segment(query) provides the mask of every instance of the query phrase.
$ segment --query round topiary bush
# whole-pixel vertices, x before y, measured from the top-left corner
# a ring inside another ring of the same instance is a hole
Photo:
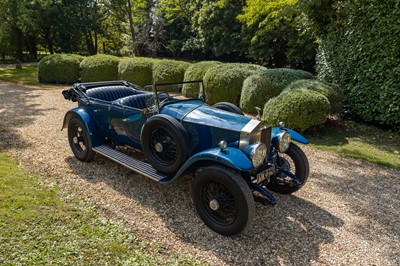
[[[80,65],[81,69],[81,82],[107,81],[112,80],[118,80],[118,70],[119,58],[114,56],[106,55],[100,55],[96,55],[88,57],[83,60]]]
[[[280,68],[276,69],[268,69],[261,73],[253,75],[249,77],[244,81],[241,95],[240,104],[241,109],[247,112],[254,113],[256,107],[261,107],[270,99],[279,95],[285,87],[295,80],[304,79],[311,79],[315,77],[310,73],[305,71],[292,69]]]
[[[185,72],[184,77],[184,81],[188,81],[203,80],[205,74],[206,74],[207,70],[219,64],[221,64],[221,62],[215,61],[203,61],[198,63],[190,65]],[[190,97],[198,97],[200,87],[199,84],[195,83],[196,84],[184,84],[183,87],[182,91],[183,95]]]
[[[136,57],[134,58],[129,58],[121,59],[118,66],[118,73],[119,79],[124,80],[143,87],[143,86],[148,85],[152,83],[152,75],[153,77],[152,69],[154,64],[156,60],[150,58]]]
[[[280,121],[284,121],[287,127],[303,131],[313,126],[322,124],[326,121],[326,116],[329,112],[331,107],[328,100],[325,96],[318,92],[306,89],[297,89],[283,92],[276,97],[270,100],[265,104],[262,119],[272,125],[276,125]]]
[[[171,83],[182,82],[184,79],[184,74],[186,70],[191,64],[183,61],[167,60],[160,60],[153,65],[153,82],[157,84],[162,83]],[[164,86],[158,88],[169,91],[178,89],[176,88],[181,88],[181,86]]]
[[[266,68],[258,65],[247,64],[237,63],[230,63],[228,64],[224,64],[218,65],[209,69],[206,73],[204,77],[204,81],[206,90],[206,98],[209,103],[212,104],[219,102],[230,102],[236,105],[239,105],[240,98],[243,82],[245,79],[251,75],[259,73],[266,70]]]
[[[297,80],[286,87],[283,91],[289,91],[299,89],[305,89],[315,91],[320,93],[326,97],[329,100],[331,108],[330,113],[332,114],[341,113],[343,109],[343,99],[344,101],[343,91],[337,86],[333,84],[328,83],[317,80]]]
[[[54,54],[45,57],[41,59],[38,65],[38,76],[39,82],[44,83],[73,83],[78,81],[80,76],[80,64],[84,57],[78,55],[70,54]]]

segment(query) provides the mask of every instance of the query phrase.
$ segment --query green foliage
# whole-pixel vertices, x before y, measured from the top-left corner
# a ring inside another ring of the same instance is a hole
[[[245,49],[248,50],[249,57],[268,66],[280,67],[284,67],[288,65],[295,68],[313,69],[317,45],[314,38],[308,32],[304,32],[302,28],[304,21],[301,11],[297,7],[298,0],[247,0],[242,13],[238,16],[238,20],[243,23],[242,32],[242,40],[249,44]]]
[[[70,54],[55,54],[47,56],[40,60],[38,67],[38,76],[39,82],[44,83],[73,83],[79,80],[80,63],[84,59],[82,56]]]
[[[372,163],[400,169],[400,136],[399,132],[395,133],[387,130],[368,125],[356,123],[350,120],[340,122],[338,121],[329,120],[317,130],[308,131],[305,135],[308,139],[313,147],[321,150],[332,151],[344,156],[365,160]]]
[[[219,102],[230,102],[236,105],[240,105],[239,104],[243,82],[249,76],[266,70],[266,68],[258,65],[235,63],[229,64],[224,64],[213,67],[208,70],[204,76],[204,80],[206,92],[206,98],[208,103],[213,104]]]
[[[305,89],[315,91],[320,93],[326,97],[329,101],[331,108],[330,114],[335,114],[343,112],[343,91],[337,86],[333,84],[328,83],[317,80],[297,80],[285,88],[284,91],[287,91],[299,89]]]
[[[152,70],[153,66],[156,61],[155,59],[147,58],[136,57],[132,58],[127,58],[121,59],[119,63],[118,68],[119,79],[127,81],[137,85],[142,86],[148,85],[152,83],[152,77],[153,75]]]
[[[345,99],[345,105],[350,113],[365,120],[389,125],[400,128],[400,58],[399,54],[400,40],[400,25],[398,21],[400,14],[399,1],[375,1],[371,0],[359,1],[320,1],[304,0],[304,9],[309,18],[312,30],[316,32],[321,40],[318,56],[318,71],[320,77],[338,85],[344,89]]]
[[[203,61],[198,63],[190,65],[185,72],[184,79],[184,81],[188,81],[203,80],[204,77],[208,69],[222,63],[216,61]],[[197,84],[184,84],[183,87],[182,91],[183,95],[190,97],[198,97],[199,93],[200,85],[196,83]]]
[[[186,70],[191,64],[183,61],[167,60],[160,60],[154,64],[153,69],[153,82],[157,84],[158,83],[173,83],[182,82],[184,79],[184,75]],[[170,89],[174,90],[178,86],[164,86],[162,90],[170,90]]]
[[[164,265],[180,264],[189,265],[199,263],[188,256],[171,254],[170,256],[160,255],[159,250],[159,243],[150,244],[138,240],[132,231],[126,228],[123,221],[101,217],[94,206],[88,201],[66,193],[60,193],[57,188],[47,180],[20,170],[8,157],[0,153],[0,237],[1,241],[0,250],[0,265],[50,265],[56,263],[62,265]]]
[[[285,87],[295,80],[304,79],[312,79],[313,75],[306,71],[282,68],[276,69],[268,69],[260,73],[253,75],[249,77],[244,81],[240,101],[240,105],[241,109],[247,112],[254,113],[255,111],[255,107],[263,107],[266,102],[270,99],[279,95]]]
[[[330,112],[330,105],[328,99],[320,93],[315,91],[304,89],[296,89],[294,90],[286,91],[274,98],[270,100],[265,104],[262,119],[270,124],[275,125],[280,121],[284,121],[287,127],[303,131],[313,126],[319,125],[324,123],[326,119],[326,115]]]
[[[87,57],[82,61],[80,65],[81,71],[81,82],[107,81],[112,80],[118,80],[118,70],[119,58],[114,56],[104,55],[95,55],[93,56]]]

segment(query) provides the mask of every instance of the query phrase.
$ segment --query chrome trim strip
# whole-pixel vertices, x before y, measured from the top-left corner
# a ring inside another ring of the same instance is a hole
[[[240,132],[240,136],[239,149],[243,151],[249,145],[251,134],[253,131],[255,129],[260,125],[261,121],[255,119],[251,119],[242,129]]]

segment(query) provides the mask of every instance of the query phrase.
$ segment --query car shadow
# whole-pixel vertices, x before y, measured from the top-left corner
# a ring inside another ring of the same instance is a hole
[[[45,110],[41,109],[39,105],[30,103],[28,100],[40,96],[32,94],[32,89],[9,83],[0,82],[0,150],[11,149],[20,149],[28,147],[29,144],[23,139],[18,131],[18,129],[23,127],[32,123],[35,117],[43,115]]]
[[[253,222],[246,232],[235,237],[224,237],[210,230],[199,218],[194,208],[191,197],[191,177],[187,176],[176,182],[168,185],[164,185],[137,174],[101,156],[96,156],[94,161],[90,163],[90,167],[83,167],[93,169],[97,168],[96,172],[92,171],[82,171],[82,166],[88,163],[83,163],[70,156],[65,161],[75,173],[83,179],[93,183],[105,183],[116,191],[156,212],[163,221],[166,227],[182,241],[202,250],[210,251],[223,261],[229,265],[235,264],[240,265],[274,265],[279,263],[308,265],[313,261],[318,260],[321,245],[333,242],[334,237],[330,229],[342,227],[345,222],[313,203],[302,198],[291,195],[284,196],[276,195],[278,203],[275,207],[262,205],[257,203]]]

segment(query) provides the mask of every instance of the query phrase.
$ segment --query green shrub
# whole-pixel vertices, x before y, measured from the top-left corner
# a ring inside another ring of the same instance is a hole
[[[190,65],[185,72],[184,79],[184,81],[188,81],[203,80],[204,77],[208,69],[215,66],[219,64],[221,64],[221,62],[215,61],[203,61],[198,63]],[[184,84],[183,87],[182,91],[183,95],[190,97],[198,97],[200,87],[199,84],[195,83],[196,84]]]
[[[319,92],[323,95],[328,99],[330,103],[331,109],[330,113],[332,114],[341,113],[343,109],[343,91],[337,86],[333,84],[328,83],[317,80],[299,80],[294,82],[287,86],[284,90],[285,91],[300,89],[306,89]]]
[[[182,82],[184,79],[184,74],[186,70],[191,64],[183,61],[167,60],[160,60],[154,64],[153,69],[153,82],[157,84],[158,83],[171,83]],[[170,91],[168,90],[174,90],[177,88],[181,88],[181,86],[164,86],[159,89]]]
[[[83,60],[80,65],[81,69],[81,82],[87,82],[101,81],[118,80],[118,70],[119,58],[114,56],[106,55],[96,55],[88,57]]]
[[[332,13],[328,16],[322,12],[320,6],[310,5],[308,11],[309,19],[321,29],[318,33],[320,42],[317,58],[317,69],[320,77],[338,85],[344,89],[345,103],[350,113],[367,121],[372,121],[400,128],[400,58],[399,54],[400,40],[400,23],[398,23],[400,15],[399,1],[387,1],[365,0],[363,1],[334,1],[328,10]],[[319,4],[326,4],[324,0]]]
[[[243,82],[249,76],[266,70],[266,68],[258,65],[235,63],[228,64],[222,64],[211,68],[205,73],[204,80],[206,92],[206,97],[207,101],[211,104],[224,101],[239,105],[240,98]]]
[[[303,79],[311,79],[315,77],[310,73],[305,71],[292,69],[280,68],[276,69],[267,69],[267,70],[249,77],[244,81],[240,101],[240,106],[244,111],[253,113],[255,111],[254,107],[261,107],[270,99],[279,95],[284,88],[292,82],[296,80]]]
[[[119,79],[124,80],[143,87],[143,86],[148,85],[152,83],[152,77],[153,75],[152,70],[153,66],[156,61],[155,59],[149,58],[136,57],[134,58],[125,58],[120,60],[118,67],[118,73]]]
[[[276,97],[270,100],[265,104],[262,119],[270,124],[275,125],[280,121],[284,121],[287,127],[303,131],[315,125],[324,124],[326,117],[330,110],[330,105],[328,100],[325,96],[318,92],[306,89],[293,89],[295,90],[285,91]]]
[[[38,76],[39,82],[44,83],[73,83],[79,81],[80,64],[84,57],[78,55],[70,54],[54,54],[45,57],[41,59],[38,65]]]

